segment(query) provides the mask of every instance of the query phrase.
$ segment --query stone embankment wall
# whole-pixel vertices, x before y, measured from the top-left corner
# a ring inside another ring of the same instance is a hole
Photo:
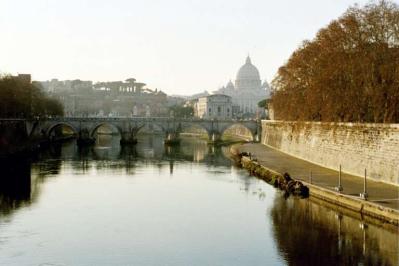
[[[338,123],[300,122],[290,122],[262,120],[262,144],[275,148],[281,151],[299,158],[333,169],[338,170],[340,164],[342,167],[342,171],[353,175],[364,176],[365,169],[367,169],[367,176],[372,179],[392,184],[399,185],[399,124],[372,124]]]

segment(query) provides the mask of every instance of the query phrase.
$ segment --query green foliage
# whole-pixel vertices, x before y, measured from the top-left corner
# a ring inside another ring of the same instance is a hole
[[[266,99],[259,101],[257,105],[259,106],[257,107],[263,108],[267,108],[267,104],[269,103],[269,99]]]
[[[42,91],[41,87],[34,83],[28,83],[18,78],[7,75],[0,77],[0,117],[5,118],[30,118],[40,116],[63,116],[63,106],[58,100],[47,97]]]

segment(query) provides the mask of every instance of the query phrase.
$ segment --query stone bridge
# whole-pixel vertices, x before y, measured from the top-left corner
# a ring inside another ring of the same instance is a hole
[[[156,128],[165,134],[165,141],[178,141],[180,133],[185,132],[188,128],[197,127],[204,129],[207,133],[210,141],[215,142],[219,141],[225,130],[235,125],[240,125],[246,128],[250,131],[254,141],[260,141],[261,127],[260,122],[256,120],[215,120],[189,119],[158,117],[143,117],[121,118],[110,118],[106,117],[102,118],[61,117],[63,118],[51,118],[32,120],[25,120],[27,135],[30,137],[39,137],[52,138],[55,134],[54,130],[59,126],[67,126],[73,130],[80,140],[89,140],[95,138],[97,129],[101,126],[106,125],[116,128],[121,137],[121,143],[137,143],[137,135],[140,130],[145,127],[151,129]]]

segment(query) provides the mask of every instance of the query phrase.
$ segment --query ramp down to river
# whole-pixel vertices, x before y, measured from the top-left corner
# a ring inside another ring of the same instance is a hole
[[[238,146],[234,146],[241,152],[248,152],[252,154],[252,157],[257,159],[258,163],[270,169],[282,174],[286,172],[296,179],[300,180],[310,187],[310,195],[330,202],[388,222],[398,225],[399,217],[399,187],[397,186],[371,180],[367,180],[367,185],[368,201],[360,200],[359,194],[363,192],[363,178],[343,173],[341,181],[343,189],[342,193],[335,192],[335,187],[338,186],[338,172],[289,155],[262,144],[249,143]],[[310,171],[312,172],[312,185],[309,179]]]

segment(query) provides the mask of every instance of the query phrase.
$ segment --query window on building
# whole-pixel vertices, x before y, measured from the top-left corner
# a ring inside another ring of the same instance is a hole
[[[221,108],[222,107],[218,106],[217,110],[220,115],[221,112]]]
[[[231,112],[230,111],[229,107],[228,109],[227,107],[227,113]]]
[[[211,109],[210,107],[208,113],[210,114],[211,113]]]

